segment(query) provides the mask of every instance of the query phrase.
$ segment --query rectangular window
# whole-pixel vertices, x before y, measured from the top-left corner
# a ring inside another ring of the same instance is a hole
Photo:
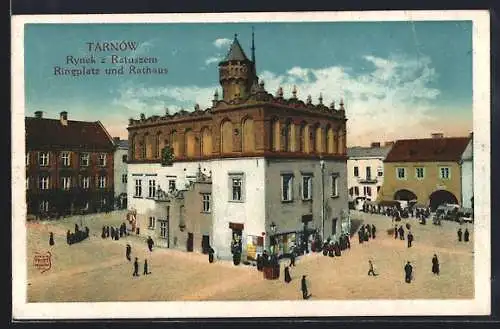
[[[156,222],[156,218],[152,216],[150,216],[149,219],[148,228],[151,229],[155,229]]]
[[[135,197],[142,197],[142,180],[140,179],[136,179],[135,182]]]
[[[440,179],[442,179],[449,180],[451,175],[451,169],[448,167],[440,167],[439,170],[440,175]]]
[[[128,158],[127,154],[126,154],[122,156],[122,161],[123,163],[127,163]]]
[[[424,177],[424,169],[423,167],[419,167],[415,169],[415,174],[417,179],[423,179]]]
[[[71,187],[71,177],[62,177],[62,189],[65,190],[69,190]]]
[[[371,180],[371,167],[369,166],[367,167],[366,168],[366,180]]]
[[[288,174],[286,175],[282,175],[281,178],[282,185],[281,186],[282,197],[282,201],[292,201],[293,199],[293,194],[292,196],[293,190],[293,176]]]
[[[371,196],[371,187],[367,186],[365,188],[365,196]]]
[[[99,155],[99,166],[104,167],[106,166],[106,154],[102,153],[100,154]]]
[[[210,197],[211,195],[207,193],[203,193],[202,196],[202,208],[204,213],[208,213],[211,211],[210,202]]]
[[[106,188],[106,176],[99,176],[98,181],[98,187],[101,188]]]
[[[378,177],[382,177],[383,175],[383,168],[381,167],[380,166],[377,170],[377,175]]]
[[[127,182],[127,174],[122,174],[122,183],[126,184]]]
[[[90,158],[90,157],[89,153],[82,153],[80,156],[80,165],[81,167],[85,167],[89,166]]]
[[[337,197],[338,195],[338,174],[333,174],[331,177],[331,196],[333,197]]]
[[[49,164],[49,153],[47,152],[39,152],[39,165],[42,166],[48,166]]]
[[[48,212],[49,210],[49,205],[48,201],[44,200],[40,202],[39,207],[40,212]]]
[[[354,187],[354,192],[355,196],[359,196],[359,187],[357,186]]]
[[[398,167],[400,168],[396,168],[397,174],[397,178],[401,180],[407,179],[406,178],[406,168],[402,167]]]
[[[39,186],[40,190],[45,190],[49,189],[49,177],[47,176],[43,176],[39,178]]]
[[[354,177],[359,177],[359,168],[360,167],[356,166],[354,168]]]
[[[312,176],[303,176],[302,179],[302,199],[305,200],[311,200],[312,198]]]
[[[230,179],[231,189],[231,193],[230,200],[233,201],[243,201],[243,177],[241,176],[236,176],[232,175]]]
[[[90,187],[90,177],[87,176],[82,178],[82,188],[85,189],[89,189]]]
[[[160,237],[164,239],[167,239],[168,237],[167,221],[160,221]]]
[[[176,183],[175,179],[171,179],[173,180],[169,180],[168,185],[169,183],[168,187],[169,185],[169,190],[170,192],[175,191],[176,187]]]
[[[338,218],[332,218],[332,235],[336,235],[337,231],[337,226]]]
[[[149,191],[148,189],[149,195],[148,193],[149,198],[154,198],[156,194],[156,181],[154,180],[149,180]]]
[[[70,155],[70,153],[68,152],[62,152],[61,154],[62,164],[64,167],[68,167],[71,166]]]

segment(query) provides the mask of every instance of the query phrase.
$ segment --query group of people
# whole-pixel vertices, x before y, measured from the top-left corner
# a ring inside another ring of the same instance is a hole
[[[462,242],[462,237],[463,235],[463,240],[464,242],[468,242],[470,238],[470,234],[467,227],[463,233],[461,228],[459,228],[457,232],[458,240],[460,242]]]
[[[103,239],[111,237],[113,241],[114,240],[118,240],[122,237],[128,235],[126,225],[123,221],[119,228],[112,227],[108,226],[103,226],[102,228],[102,232],[101,236]]]
[[[75,230],[73,234],[69,229],[67,232],[67,237],[66,235],[68,245],[71,245],[82,241],[89,237],[89,228],[87,227],[82,231],[81,229],[80,231],[78,224],[75,223]],[[50,237],[49,239],[49,245],[50,243]],[[52,236],[52,241],[53,239],[53,234]]]
[[[375,239],[376,237],[376,226],[372,224],[372,225],[367,224],[365,225],[361,225],[360,229],[358,231],[358,238],[360,245],[364,242],[368,242],[370,238]]]
[[[405,240],[405,231],[402,225],[401,225],[398,227],[397,223],[394,228],[394,239],[397,239],[399,235],[400,240]],[[412,247],[412,242],[414,241],[414,237],[410,229],[411,228],[410,224],[406,224],[407,230],[408,228],[407,241],[407,246],[408,248]]]
[[[334,242],[329,238],[323,243],[322,252],[324,256],[335,257],[333,256],[340,257],[341,255],[341,251],[344,250],[343,246],[350,249],[350,244],[349,240],[347,240],[348,242],[344,245],[338,241]]]

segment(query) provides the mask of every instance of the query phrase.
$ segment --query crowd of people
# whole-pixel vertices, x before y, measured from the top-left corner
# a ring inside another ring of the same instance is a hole
[[[111,237],[112,240],[114,240],[118,241],[120,238],[129,234],[127,230],[125,222],[123,222],[118,228],[107,226],[103,226],[101,236],[103,239]]]
[[[67,232],[66,236],[67,244],[70,245],[80,242],[84,240],[89,237],[89,233],[90,233],[88,226],[87,228],[86,226],[84,230],[80,230],[78,224],[75,223],[75,230],[73,234],[69,229]],[[53,239],[53,234],[52,237],[52,243],[54,242]],[[51,242],[49,237],[49,239],[49,246]]]

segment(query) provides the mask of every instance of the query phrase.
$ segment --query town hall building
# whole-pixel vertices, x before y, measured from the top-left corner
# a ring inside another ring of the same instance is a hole
[[[287,99],[281,86],[274,96],[268,92],[256,73],[255,48],[252,36],[251,60],[247,57],[236,36],[226,57],[219,65],[219,79],[223,93],[215,91],[210,109],[202,109],[196,104],[193,111],[182,110],[176,113],[147,117],[143,114],[137,119],[129,119],[128,198],[130,215],[141,234],[154,236],[156,245],[190,251],[197,250],[206,252],[208,246],[212,247],[219,258],[230,258],[236,247],[242,254],[250,259],[272,245],[277,254],[286,254],[293,245],[302,245],[315,234],[328,238],[338,239],[348,219],[346,132],[346,116],[343,102],[325,106],[321,96],[315,105],[309,95],[306,101],[299,100],[295,86]]]

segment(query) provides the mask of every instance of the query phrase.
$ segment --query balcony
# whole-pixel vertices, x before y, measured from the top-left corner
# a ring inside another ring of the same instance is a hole
[[[373,177],[367,176],[369,177],[359,177],[358,179],[358,183],[365,184],[374,184],[378,183],[378,179],[377,177]]]

